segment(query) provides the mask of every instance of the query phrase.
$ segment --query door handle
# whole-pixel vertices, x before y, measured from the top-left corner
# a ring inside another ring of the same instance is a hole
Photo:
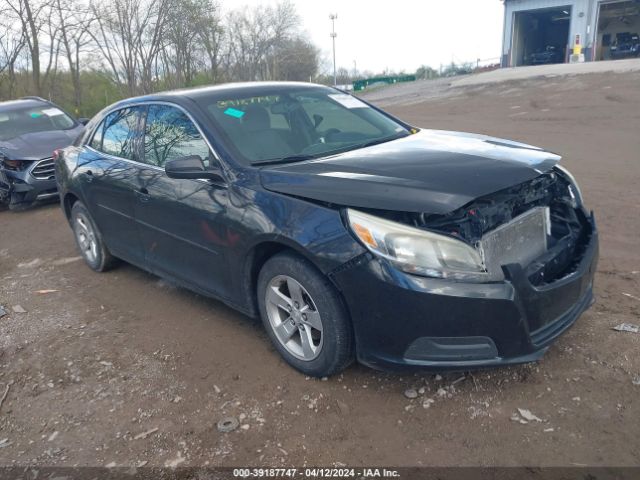
[[[148,190],[144,187],[142,187],[136,191],[136,194],[141,202],[146,202],[150,199],[150,195]]]

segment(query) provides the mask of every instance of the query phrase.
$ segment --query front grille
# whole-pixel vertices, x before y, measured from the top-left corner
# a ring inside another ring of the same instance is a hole
[[[55,178],[55,171],[54,162],[53,158],[49,158],[38,161],[32,170],[31,173],[35,178],[43,180]]]

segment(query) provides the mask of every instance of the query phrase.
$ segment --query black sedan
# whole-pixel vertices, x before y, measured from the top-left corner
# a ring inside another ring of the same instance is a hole
[[[376,368],[464,369],[528,362],[540,359],[552,341],[569,328],[592,302],[592,282],[597,260],[598,240],[593,216],[585,210],[577,183],[558,163],[561,157],[535,147],[487,136],[417,129],[346,93],[323,86],[295,83],[249,83],[185,90],[129,99],[108,107],[94,118],[76,144],[57,153],[56,171],[63,207],[84,258],[92,269],[103,272],[119,258],[205,295],[214,297],[253,317],[260,317],[276,349],[290,365],[309,375],[322,376],[339,372],[355,360]]]
[[[564,60],[564,56],[560,49],[558,49],[554,46],[548,45],[542,50],[535,52],[530,55],[530,65],[552,64],[557,63],[562,63]]]
[[[28,97],[18,100],[0,102],[0,204],[4,203],[11,209],[18,209],[30,206],[37,201],[58,197],[54,175],[53,150],[71,145],[82,131],[83,125],[54,104],[39,97]]]
[[[619,59],[623,58],[636,57],[640,56],[640,37],[637,33],[623,32],[617,34],[615,42],[610,46],[610,54],[612,59]]]

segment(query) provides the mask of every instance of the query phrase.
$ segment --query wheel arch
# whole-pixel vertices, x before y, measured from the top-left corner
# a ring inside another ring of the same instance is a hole
[[[348,358],[350,359],[346,366],[357,357],[357,344],[356,333],[352,318],[352,312],[347,303],[343,292],[335,282],[330,271],[320,268],[319,262],[315,261],[301,245],[286,243],[274,239],[264,241],[255,245],[247,257],[246,267],[247,271],[245,277],[248,281],[246,293],[255,317],[259,319],[260,315],[258,284],[258,278],[263,267],[270,259],[280,254],[286,253],[301,258],[323,278],[327,285],[333,287],[333,293],[329,293],[341,307],[345,317],[349,351]],[[296,276],[291,276],[298,281]]]
[[[75,203],[79,200],[78,196],[71,192],[67,192],[64,196],[62,204],[63,210],[68,221],[70,221],[71,217],[71,211]]]
[[[257,296],[257,286],[258,276],[263,266],[269,259],[278,254],[285,252],[290,252],[300,256],[309,262],[323,275],[333,283],[329,276],[320,267],[302,246],[282,238],[273,238],[261,240],[250,248],[245,256],[242,279],[243,281],[243,289],[247,305],[253,317],[259,317],[259,312]]]

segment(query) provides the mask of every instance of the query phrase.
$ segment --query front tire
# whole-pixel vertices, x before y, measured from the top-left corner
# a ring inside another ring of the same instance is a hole
[[[82,256],[89,267],[95,271],[102,272],[111,268],[115,264],[115,259],[111,254],[104,243],[101,235],[87,209],[80,201],[76,201],[71,210],[71,223],[76,241],[78,247]]]
[[[289,365],[309,376],[320,377],[332,375],[341,371],[354,361],[353,337],[351,325],[348,314],[339,294],[330,282],[309,262],[300,256],[290,253],[282,253],[276,255],[267,261],[259,274],[257,290],[260,313],[265,328],[274,346]]]

